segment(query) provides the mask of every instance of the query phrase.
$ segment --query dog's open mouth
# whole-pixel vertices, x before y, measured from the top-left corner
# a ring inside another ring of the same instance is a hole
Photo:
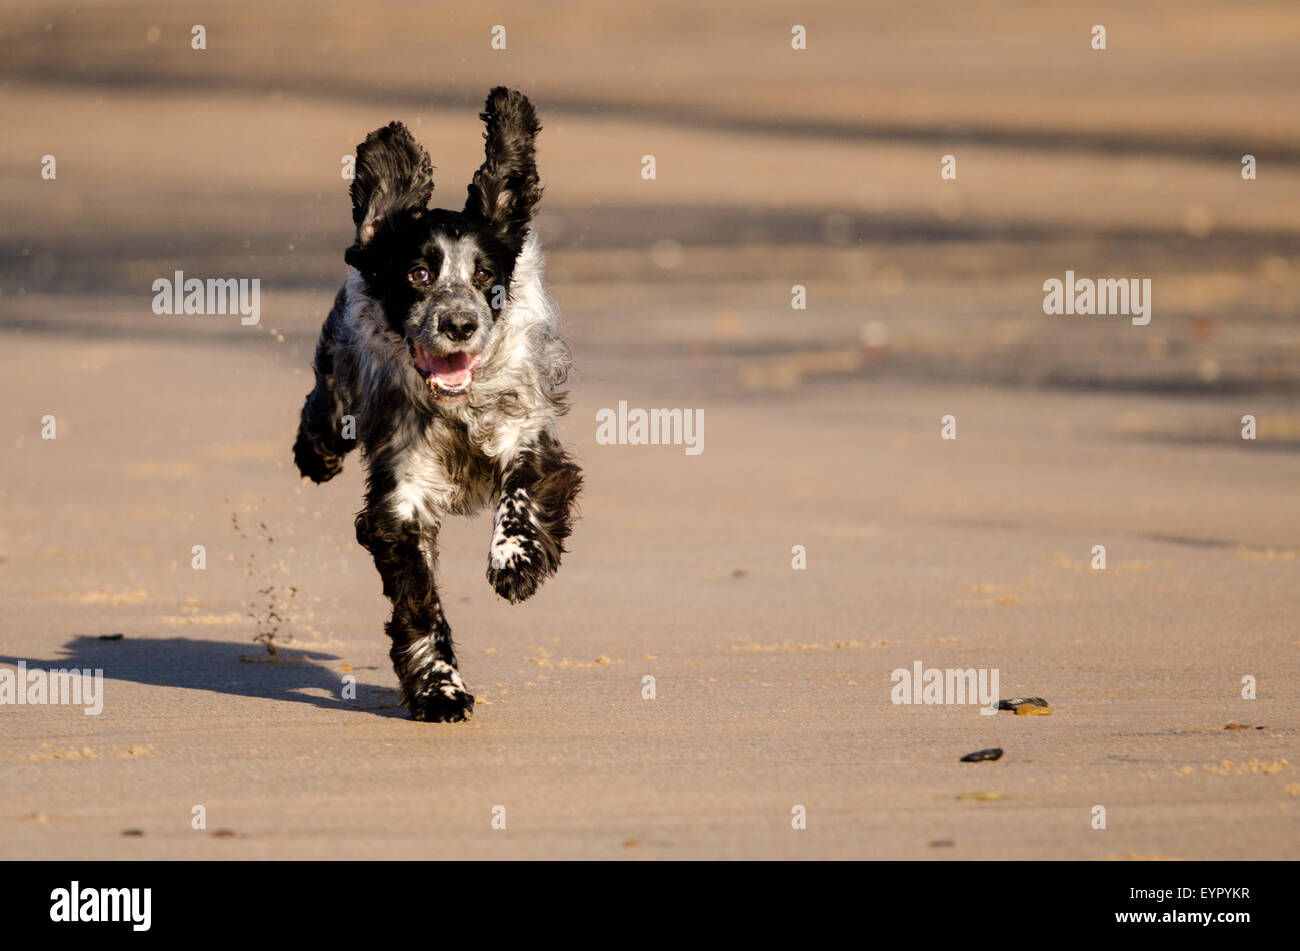
[[[431,353],[418,343],[414,343],[414,361],[417,368],[425,378],[435,396],[446,397],[460,396],[467,393],[472,382],[474,371],[480,363],[481,355],[464,352],[454,352],[442,355]]]

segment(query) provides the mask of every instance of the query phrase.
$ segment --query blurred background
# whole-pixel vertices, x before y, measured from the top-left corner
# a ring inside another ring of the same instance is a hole
[[[550,274],[589,369],[659,358],[721,386],[790,387],[814,376],[902,374],[1039,386],[1293,390],[1300,378],[1297,300],[1300,127],[1296,120],[1300,11],[1290,2],[1142,4],[970,3],[619,3],[375,4],[233,3],[6,3],[0,40],[3,322],[11,330],[195,340],[203,322],[158,320],[145,306],[150,281],[179,267],[191,275],[260,276],[266,324],[294,340],[314,332],[342,272],[341,251],[352,237],[340,161],[369,130],[396,117],[416,128],[438,165],[435,202],[459,207],[481,151],[476,111],[491,84],[518,85],[539,104],[545,204],[538,228],[551,254]],[[1141,330],[1119,320],[1050,320],[1041,315],[1041,282],[1070,268],[1081,275],[1151,278],[1156,317]],[[200,330],[248,344],[256,334],[217,320]],[[58,183],[39,179],[41,155],[57,156]],[[808,310],[792,312],[790,287],[807,286]],[[792,18],[807,29],[807,50],[791,49]],[[940,180],[940,156],[957,157],[957,180]],[[1242,155],[1257,156],[1258,181],[1242,181]],[[205,25],[207,50],[191,49],[191,25]],[[1107,50],[1091,49],[1093,24],[1107,27]],[[657,179],[641,179],[644,154],[656,156]],[[491,48],[493,26],[506,27],[506,51]],[[881,350],[857,354],[864,332]]]

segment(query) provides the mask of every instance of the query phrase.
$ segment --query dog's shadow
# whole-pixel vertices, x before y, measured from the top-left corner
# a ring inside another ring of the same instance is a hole
[[[338,659],[335,655],[289,647],[280,649],[274,661],[261,647],[247,643],[205,641],[180,637],[157,639],[127,637],[115,639],[93,636],[75,636],[63,646],[63,656],[47,660],[0,654],[0,664],[15,666],[23,660],[29,669],[102,669],[105,681],[114,680],[247,697],[310,704],[319,708],[367,713],[385,717],[399,718],[407,716],[395,690],[355,683],[355,698],[344,697],[347,671],[336,672],[319,662]]]

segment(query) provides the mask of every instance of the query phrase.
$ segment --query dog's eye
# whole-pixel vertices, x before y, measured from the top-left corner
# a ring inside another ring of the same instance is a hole
[[[408,274],[408,278],[411,283],[419,285],[428,284],[431,278],[430,271],[424,267],[414,267]]]
[[[475,280],[481,284],[489,284],[495,275],[490,269],[484,268],[479,268],[475,273]]]

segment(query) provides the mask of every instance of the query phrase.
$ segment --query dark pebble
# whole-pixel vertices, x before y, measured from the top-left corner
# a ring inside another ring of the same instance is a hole
[[[1004,751],[1000,748],[989,748],[970,753],[961,758],[960,762],[972,762],[995,761],[1001,758]]]
[[[1045,707],[1050,706],[1045,699],[1037,697],[1030,697],[998,700],[998,710],[1009,710],[1014,711],[1017,707],[1028,704],[1036,706]]]
[[[124,633],[112,633],[114,634],[100,635],[97,639],[104,641],[116,641],[124,638]]]

